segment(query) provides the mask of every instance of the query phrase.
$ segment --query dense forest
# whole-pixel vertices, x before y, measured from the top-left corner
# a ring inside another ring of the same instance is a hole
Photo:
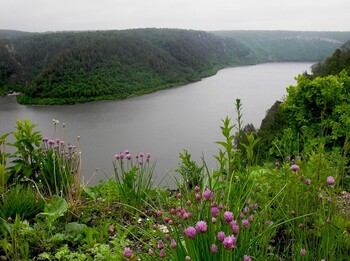
[[[235,31],[210,33],[201,31],[170,29],[132,29],[134,30],[111,31],[36,33],[0,30],[0,94],[5,94],[13,91],[22,93],[18,98],[19,103],[32,104],[59,104],[91,101],[105,99],[119,99],[167,88],[186,84],[214,74],[220,69],[225,67],[275,61],[320,61],[350,38],[350,33],[315,33],[311,35],[295,32]]]
[[[260,128],[257,133],[257,137],[261,138],[260,151],[263,155],[262,160],[272,156],[275,157],[282,157],[278,150],[282,147],[288,148],[290,154],[300,152],[300,148],[307,150],[311,150],[318,146],[323,146],[327,150],[342,150],[343,146],[349,142],[350,124],[349,88],[350,64],[350,42],[348,41],[322,62],[314,65],[311,74],[306,73],[297,77],[297,86],[288,86],[287,91],[288,95],[286,100],[282,102],[278,101],[269,109],[266,116],[263,120]],[[308,138],[303,140],[303,136]]]

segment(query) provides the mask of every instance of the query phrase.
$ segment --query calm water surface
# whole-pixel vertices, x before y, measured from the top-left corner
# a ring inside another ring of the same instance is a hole
[[[98,175],[93,178],[91,184],[97,183],[101,179],[113,175],[113,167],[112,163],[114,155],[126,149],[135,154],[139,152],[150,152],[156,163],[156,174],[159,181],[167,172],[174,174],[179,162],[178,153],[187,148],[195,160],[199,160],[202,153],[211,167],[216,167],[212,156],[218,152],[218,147],[214,142],[221,139],[220,128],[221,120],[228,116],[235,119],[234,104],[236,98],[241,98],[243,105],[243,124],[253,123],[257,129],[267,110],[277,100],[281,99],[286,93],[286,87],[295,84],[294,77],[310,69],[311,63],[270,63],[251,66],[237,67],[221,70],[214,76],[206,78],[199,82],[180,87],[119,101],[108,101],[74,105],[52,106],[25,106],[17,104],[15,97],[0,97],[0,134],[13,131],[17,119],[28,119],[37,126],[44,136],[52,137],[53,133],[52,118],[57,119],[66,125],[64,136],[64,141],[75,144],[76,137],[80,136],[80,148],[82,152],[82,166],[85,181],[91,177],[95,169],[99,169]],[[172,185],[172,181],[166,177],[164,185]],[[60,129],[55,138],[62,138],[63,133]]]

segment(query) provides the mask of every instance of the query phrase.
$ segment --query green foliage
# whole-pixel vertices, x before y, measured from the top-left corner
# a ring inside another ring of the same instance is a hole
[[[116,155],[116,161],[112,163],[114,164],[115,175],[115,183],[113,183],[118,190],[119,195],[119,202],[138,208],[142,207],[145,203],[148,196],[152,188],[154,180],[153,174],[155,165],[150,163],[150,155],[149,153],[145,156],[142,152],[135,156],[136,161],[135,164],[130,153],[126,150],[125,156],[123,153]]]
[[[40,164],[42,157],[40,150],[40,145],[42,137],[39,131],[34,131],[35,125],[31,124],[29,120],[23,120],[23,122],[17,119],[16,124],[17,124],[16,129],[18,130],[12,133],[15,138],[15,142],[8,144],[11,146],[15,147],[16,151],[10,157],[15,159],[12,162],[12,166],[8,168],[7,177],[7,183],[18,182],[22,182],[27,180],[25,179],[33,179],[39,172],[40,168]]]
[[[36,192],[30,186],[20,185],[15,185],[8,191],[2,195],[1,203],[0,208],[0,214],[2,218],[6,219],[10,218],[14,219],[17,215],[21,220],[32,220],[39,212],[43,210],[44,205],[44,201],[38,197]]]
[[[180,151],[179,156],[181,162],[176,170],[181,176],[184,182],[183,188],[184,187],[188,189],[192,189],[196,186],[202,187],[204,179],[203,168],[204,170],[204,165],[200,166],[194,161],[191,159],[191,155],[188,151],[184,149],[182,154]]]

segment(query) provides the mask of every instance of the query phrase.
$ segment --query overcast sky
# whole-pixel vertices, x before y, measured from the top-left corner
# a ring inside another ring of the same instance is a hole
[[[313,30],[322,31],[350,31],[350,0],[222,0],[1,0],[0,9],[0,29],[11,29],[35,32],[75,30],[100,30],[155,27],[160,28],[174,28],[208,30],[300,30],[309,31]]]

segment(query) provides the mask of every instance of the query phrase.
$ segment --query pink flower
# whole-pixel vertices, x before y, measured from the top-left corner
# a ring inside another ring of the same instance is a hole
[[[196,229],[198,232],[205,233],[207,230],[207,223],[204,221],[198,221],[196,224]]]
[[[175,248],[177,245],[176,241],[173,239],[171,239],[170,246],[171,248]]]
[[[221,232],[218,232],[217,238],[221,243],[223,241],[225,237],[226,237],[224,232],[223,231],[219,231]]]
[[[249,222],[247,219],[243,219],[242,222],[243,229],[244,228],[248,228],[250,223]]]
[[[239,227],[237,223],[232,221],[231,224],[231,226],[233,233],[237,235],[239,232]]]
[[[158,210],[157,212],[157,216],[162,216],[162,214],[163,214],[161,210]]]
[[[161,249],[159,253],[160,257],[163,258],[164,258],[166,254],[164,249]]]
[[[184,230],[185,235],[189,238],[194,239],[196,235],[196,229],[192,226],[189,227]]]
[[[246,261],[251,261],[251,257],[247,255],[244,255],[244,256],[243,260]]]
[[[234,218],[234,216],[232,212],[227,211],[223,214],[225,215],[223,216],[225,221],[228,223],[232,221]]]
[[[333,176],[328,176],[327,179],[327,183],[330,187],[331,186],[335,184],[335,180]]]
[[[199,194],[200,190],[199,186],[195,186],[194,190],[197,194],[198,192]]]
[[[201,195],[197,193],[196,196],[195,196],[197,201],[200,201],[201,197]]]
[[[158,243],[158,249],[163,249],[164,248],[164,244],[162,240],[159,240]]]
[[[294,164],[289,168],[294,172],[295,172],[299,170],[300,169],[299,165],[295,164]]]
[[[205,200],[211,200],[215,197],[214,196],[213,192],[209,189],[207,187],[203,194],[204,201]]]
[[[234,235],[230,235],[232,236],[225,237],[223,241],[223,244],[226,249],[234,248],[236,244],[237,239],[236,238]]]
[[[305,256],[307,252],[306,249],[301,249],[300,251],[300,255],[303,256]]]
[[[131,154],[126,154],[126,156],[127,160],[131,160],[131,156],[132,158]]]
[[[217,207],[212,207],[211,209],[211,213],[213,217],[217,217],[218,216],[220,211],[219,210]]]
[[[178,193],[177,196],[178,199],[181,199],[182,198],[182,194],[180,193]]]
[[[130,259],[131,257],[132,259],[132,252],[130,248],[129,247],[125,247],[124,250],[123,254],[124,254],[125,257]]]
[[[210,250],[211,248],[211,253],[215,253],[214,254],[218,252],[218,248],[217,245],[213,244],[212,243]]]
[[[311,179],[306,179],[305,182],[305,183],[308,187],[311,183]]]

